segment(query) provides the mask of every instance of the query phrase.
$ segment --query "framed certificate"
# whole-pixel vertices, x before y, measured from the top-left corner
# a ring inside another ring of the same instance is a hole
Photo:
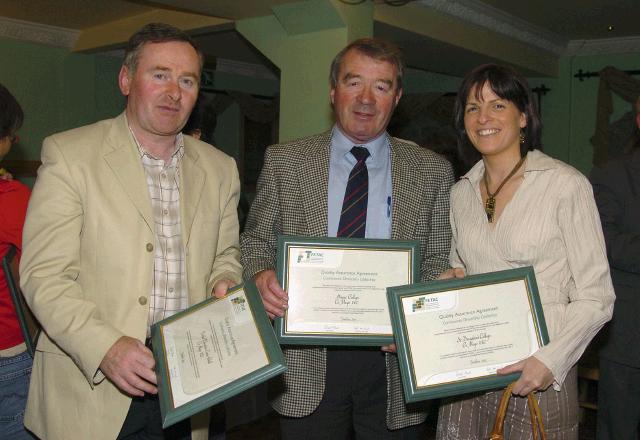
[[[258,293],[252,282],[234,287],[223,299],[210,298],[152,326],[152,342],[157,374],[161,414],[164,429],[198,412],[286,371],[285,361]]]
[[[363,346],[385,345],[393,342],[393,335],[386,296],[386,287],[410,284],[419,280],[419,243],[415,241],[327,238],[309,238],[281,236],[278,243],[278,278],[284,290],[288,292],[289,302],[284,317],[275,319],[276,336],[281,344]]]
[[[499,376],[495,370],[526,358],[548,343],[548,335],[532,266],[504,271],[470,276],[460,279],[443,280],[387,289],[388,298],[406,400],[412,402],[502,387],[518,378],[519,374]]]
[[[31,357],[34,357],[37,342],[41,329],[40,325],[32,313],[25,300],[18,284],[18,264],[15,258],[16,250],[15,246],[10,246],[8,251],[2,259],[2,268],[7,285],[14,307],[26,348]]]

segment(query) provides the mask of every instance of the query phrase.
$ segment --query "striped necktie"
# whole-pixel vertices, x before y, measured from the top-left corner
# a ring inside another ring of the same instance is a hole
[[[369,154],[368,148],[355,146],[351,150],[351,154],[355,157],[357,161],[350,173],[346,188],[340,219],[337,235],[339,237],[345,237],[364,238],[365,234],[368,197],[368,171],[365,162]]]

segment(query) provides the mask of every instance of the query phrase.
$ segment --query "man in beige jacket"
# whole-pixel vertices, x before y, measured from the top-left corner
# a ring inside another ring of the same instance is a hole
[[[130,38],[118,80],[121,91],[127,98],[126,110],[119,117],[54,135],[44,140],[41,166],[27,215],[24,236],[24,252],[21,263],[21,281],[25,296],[45,330],[37,346],[25,421],[26,427],[43,439],[82,439],[189,438],[189,422],[168,434],[161,429],[152,351],[145,345],[152,324],[213,294],[221,296],[240,279],[237,213],[239,179],[233,159],[204,143],[180,134],[197,98],[203,58],[191,39],[178,29],[162,24],[149,24]],[[191,428],[194,440],[206,434],[206,422],[192,418]]]

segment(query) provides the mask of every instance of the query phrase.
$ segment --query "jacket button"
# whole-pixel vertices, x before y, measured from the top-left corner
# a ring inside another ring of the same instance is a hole
[[[148,252],[152,252],[154,248],[153,244],[151,243],[147,243],[146,245],[146,249]]]
[[[142,305],[146,305],[147,301],[147,297],[143,296],[140,296],[138,300],[139,304]]]

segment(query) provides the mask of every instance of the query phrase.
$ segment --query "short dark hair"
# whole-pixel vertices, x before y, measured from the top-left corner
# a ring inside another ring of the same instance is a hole
[[[145,44],[171,42],[175,41],[188,43],[192,46],[198,55],[201,67],[203,66],[204,58],[202,53],[193,39],[183,31],[173,26],[163,23],[150,23],[144,26],[130,37],[126,45],[123,64],[131,74],[135,72],[139,61],[140,53]]]
[[[337,54],[331,64],[330,77],[330,84],[332,89],[337,86],[339,79],[338,77],[343,59],[347,52],[354,50],[375,60],[388,62],[396,68],[397,72],[396,82],[397,84],[397,90],[401,90],[404,71],[404,64],[402,52],[399,47],[385,40],[374,38],[363,38],[354,41],[348,45]]]
[[[9,90],[0,83],[0,139],[4,138],[8,136],[13,136],[18,129],[22,126],[24,115],[23,111],[20,105],[13,95],[9,91]]]
[[[457,94],[454,109],[454,127],[456,131],[459,155],[468,167],[481,159],[481,155],[471,143],[466,133],[464,123],[465,109],[470,92],[475,88],[476,98],[481,99],[482,89],[486,83],[497,96],[514,104],[520,112],[525,113],[527,125],[522,129],[524,136],[524,142],[520,146],[521,156],[534,149],[542,149],[541,140],[541,130],[542,126],[533,96],[527,81],[521,74],[511,67],[492,64],[484,64],[473,69],[464,77]]]

